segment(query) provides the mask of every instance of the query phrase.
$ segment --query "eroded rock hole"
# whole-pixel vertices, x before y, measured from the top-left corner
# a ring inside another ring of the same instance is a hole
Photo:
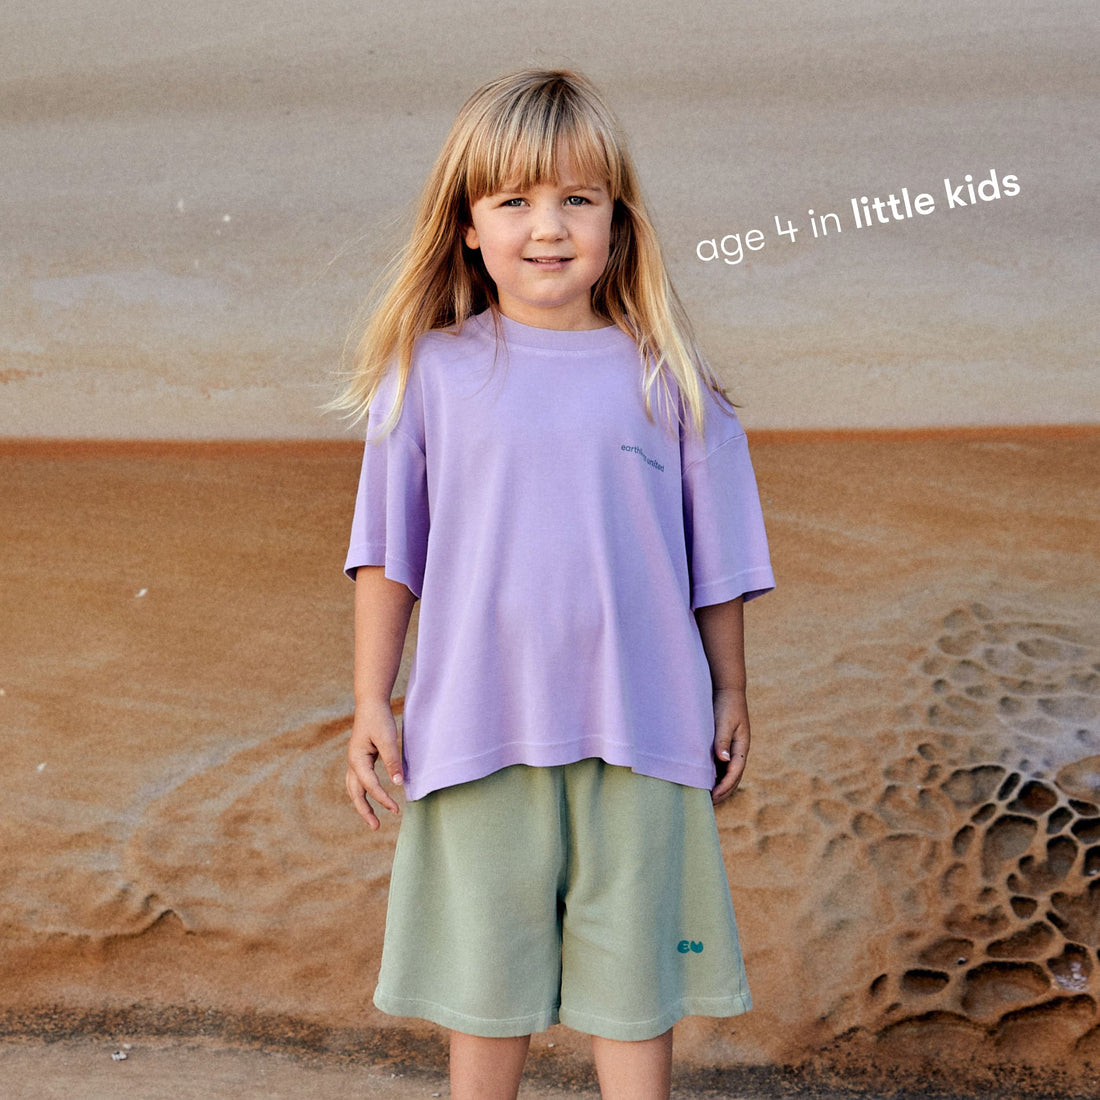
[[[1083,870],[1085,877],[1089,878],[1097,876],[1100,872],[1100,846],[1088,849],[1085,856]]]
[[[1069,837],[1057,837],[1050,840],[1047,845],[1047,862],[1052,874],[1060,880],[1070,873],[1077,857],[1078,847]]]
[[[1026,656],[1036,660],[1047,662],[1058,662],[1069,661],[1078,656],[1083,656],[1078,647],[1062,643],[1049,638],[1039,637],[1031,639],[1023,640],[1017,643],[1017,649]]]
[[[967,809],[978,805],[987,801],[1003,780],[1006,773],[1004,768],[996,765],[982,765],[970,768],[955,769],[941,787],[958,809]]]
[[[952,846],[953,853],[960,858],[965,856],[969,850],[976,834],[976,831],[972,825],[966,825],[958,831],[953,839]]]
[[[948,985],[950,981],[949,975],[939,971],[920,969],[906,971],[902,976],[900,985],[903,992],[922,996],[938,993]]]
[[[944,969],[958,968],[967,964],[973,956],[975,946],[973,940],[957,937],[946,937],[938,940],[924,949],[920,954],[918,961],[929,968]]]
[[[1032,959],[1043,955],[1052,945],[1055,939],[1055,933],[1046,923],[1038,921],[1008,937],[990,943],[987,949],[988,957],[995,959]]]
[[[1037,964],[1029,962],[1014,963],[1004,962],[989,962],[973,969],[966,974],[962,1006],[967,1013],[979,1016],[997,1015],[1031,1001],[1049,991],[1052,981],[1046,971]]]
[[[1072,833],[1082,841],[1089,844],[1100,841],[1100,818],[1084,818],[1075,822],[1071,828]]]
[[[1022,855],[1029,848],[1037,830],[1037,823],[1032,819],[1016,815],[1007,814],[996,819],[987,829],[982,842],[981,864],[983,876],[987,879],[993,878],[1001,872],[1004,865]]]
[[[1008,808],[1012,811],[1040,816],[1054,808],[1058,802],[1058,795],[1048,787],[1043,784],[1033,780],[1024,785],[1015,799]]]
[[[1055,893],[1051,898],[1051,913],[1047,916],[1063,933],[1068,940],[1080,943],[1095,944],[1100,942],[1100,881],[1094,881],[1085,891],[1075,895],[1064,892]]]
[[[1024,856],[1019,863],[1020,877],[1015,874],[1009,876],[1008,884],[1010,889],[1024,894],[1048,894],[1062,884],[1076,862],[1078,847],[1069,837],[1055,837],[1048,842],[1046,859],[1040,861],[1032,856]]]
[[[1028,919],[1033,915],[1038,907],[1038,902],[1033,898],[1017,895],[1011,898],[1010,903],[1012,909],[1016,916],[1022,919]]]
[[[1093,965],[1088,950],[1077,944],[1068,944],[1061,954],[1049,960],[1047,964],[1056,982],[1061,988],[1073,992],[1081,992],[1086,989],[1093,969]]]
[[[971,653],[981,640],[981,633],[975,629],[954,635],[949,635],[939,638],[937,643],[941,651],[951,656],[965,656]]]

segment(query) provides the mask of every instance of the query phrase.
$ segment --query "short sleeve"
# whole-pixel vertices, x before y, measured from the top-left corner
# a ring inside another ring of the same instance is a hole
[[[352,580],[360,566],[383,566],[387,577],[406,585],[418,599],[421,595],[427,551],[429,516],[421,398],[415,383],[410,380],[398,425],[384,437],[380,430],[392,406],[393,383],[384,386],[371,408],[345,569]]]
[[[757,485],[744,432],[729,406],[722,408],[714,401],[708,403],[705,437],[701,439],[689,427],[683,445],[683,505],[693,609],[743,597],[747,601],[774,589],[774,581]]]

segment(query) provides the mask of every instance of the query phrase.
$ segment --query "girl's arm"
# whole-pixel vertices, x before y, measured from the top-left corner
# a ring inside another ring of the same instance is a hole
[[[355,648],[354,671],[355,714],[347,758],[346,786],[356,810],[373,830],[381,825],[367,795],[396,815],[400,811],[398,805],[382,786],[375,771],[375,763],[380,758],[386,772],[397,786],[403,783],[397,731],[390,704],[391,693],[396,678],[415,597],[405,585],[385,577],[382,566],[358,568],[355,581]]]
[[[743,598],[696,609],[695,613],[704,649],[710,668],[713,691],[715,728],[714,751],[717,763],[718,781],[712,792],[712,802],[716,805],[730,796],[736,789],[742,777],[750,744],[749,718],[746,697],[746,675],[744,651]]]

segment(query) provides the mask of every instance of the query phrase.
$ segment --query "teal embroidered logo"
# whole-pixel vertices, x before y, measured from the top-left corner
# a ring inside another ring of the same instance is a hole
[[[705,945],[701,942],[685,940],[681,940],[677,946],[678,952],[682,954],[693,953],[702,953]]]

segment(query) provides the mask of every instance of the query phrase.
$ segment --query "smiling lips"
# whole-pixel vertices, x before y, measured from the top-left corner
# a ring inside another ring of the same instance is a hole
[[[561,256],[552,256],[548,257],[525,257],[525,261],[543,265],[554,265],[566,262],[572,258]]]

